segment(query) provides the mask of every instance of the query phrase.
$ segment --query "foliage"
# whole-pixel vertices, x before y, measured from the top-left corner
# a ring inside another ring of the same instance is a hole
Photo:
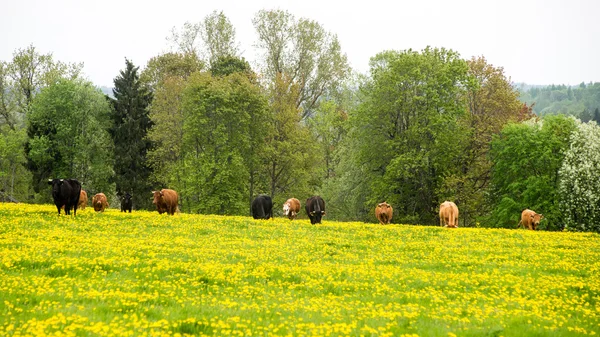
[[[528,208],[544,215],[546,219],[541,222],[541,228],[556,230],[562,227],[562,215],[559,208],[559,170],[562,165],[565,151],[569,148],[569,140],[576,127],[574,119],[559,115],[546,117],[542,120],[531,120],[526,123],[506,125],[499,136],[494,137],[491,149],[492,166],[491,189],[491,199],[493,210],[487,225],[500,227],[515,228],[520,219],[521,211]]]
[[[267,86],[274,86],[281,76],[289,78],[287,91],[291,91],[293,87],[298,87],[298,93],[295,103],[297,108],[301,107],[302,119],[311,116],[319,103],[319,99],[325,96],[333,90],[337,89],[348,75],[350,70],[346,55],[342,53],[340,44],[336,35],[328,32],[317,22],[303,18],[297,19],[287,11],[279,10],[260,10],[252,21],[258,35],[257,45],[263,52],[261,65]]]
[[[26,201],[31,193],[31,174],[25,169],[26,159],[23,148],[27,138],[25,129],[12,130],[9,126],[4,125],[0,127],[0,201]]]
[[[90,208],[77,212],[77,217],[57,217],[52,205],[0,205],[0,318],[0,335],[155,336],[193,335],[338,336],[453,336],[578,336],[595,334],[600,320],[596,307],[600,278],[596,272],[600,242],[597,234],[523,231],[496,229],[455,229],[396,225],[384,226],[352,222],[340,223],[325,220],[323,225],[313,226],[306,219],[290,221],[280,217],[266,221],[240,217],[196,215],[160,216],[155,212],[142,211],[124,214],[112,209],[97,214]]]
[[[319,144],[305,125],[301,123],[299,114],[296,104],[300,88],[296,85],[292,85],[290,77],[283,75],[277,77],[270,94],[273,100],[270,105],[274,129],[267,139],[265,151],[266,156],[264,169],[266,172],[268,185],[266,190],[273,199],[274,205],[281,205],[289,198],[295,196],[304,196],[308,197],[313,196],[323,178],[317,171],[321,163],[322,156],[319,152]]]
[[[171,53],[165,53],[151,58],[140,76],[140,81],[152,91],[157,90],[158,86],[166,79],[171,77],[180,78],[187,78],[194,72],[202,70],[204,67],[204,63],[193,54]]]
[[[562,219],[566,228],[574,230],[600,232],[600,129],[595,122],[587,123],[577,122],[577,126],[571,135],[570,146],[566,149],[559,173],[560,179],[560,185],[558,190]]]
[[[48,178],[76,178],[81,182],[84,189],[92,193],[101,192],[110,193],[115,188],[109,183],[113,175],[112,142],[108,133],[110,108],[103,94],[90,83],[82,80],[71,80],[61,79],[55,84],[42,89],[36,96],[31,106],[28,116],[28,132],[27,155],[28,165],[33,175],[33,187],[36,193],[41,193],[48,200],[50,194],[46,182]]]
[[[371,59],[371,77],[362,87],[362,100],[356,111],[350,115],[350,128],[348,135],[350,146],[349,159],[351,163],[348,167],[361,173],[346,172],[362,181],[346,187],[346,194],[357,193],[363,197],[356,200],[365,202],[353,207],[364,210],[365,216],[372,212],[371,206],[385,200],[392,204],[397,215],[396,221],[415,223],[434,223],[435,209],[439,201],[453,192],[443,189],[442,180],[456,171],[464,144],[465,133],[459,120],[465,113],[465,108],[460,99],[468,82],[467,65],[455,52],[443,49],[428,48],[420,52],[409,50],[400,52],[392,51],[383,52]],[[354,191],[357,186],[362,186],[363,191]]]
[[[181,30],[177,30],[174,26],[171,32],[171,36],[166,38],[177,50],[177,51],[187,55],[193,55],[197,58],[206,60],[206,63],[211,64],[221,57],[238,56],[238,45],[236,41],[235,29],[227,17],[221,12],[214,11],[201,21],[196,23],[186,22]]]
[[[112,123],[109,131],[114,145],[114,181],[116,185],[116,191],[118,195],[123,195],[128,192],[132,195],[133,205],[135,209],[152,207],[148,194],[151,190],[149,182],[151,171],[146,157],[151,145],[150,141],[146,138],[148,131],[152,124],[148,113],[148,107],[151,101],[151,96],[148,90],[139,79],[138,70],[131,61],[126,60],[126,66],[114,80],[115,86],[113,90],[114,99],[111,99],[112,107],[110,118]]]
[[[461,225],[474,226],[479,218],[488,214],[491,209],[487,199],[492,164],[489,157],[490,144],[493,136],[499,134],[503,126],[510,122],[518,122],[533,117],[528,107],[519,101],[519,92],[512,87],[510,79],[506,77],[502,68],[492,66],[482,57],[468,60],[469,74],[474,85],[469,86],[466,94],[467,113],[461,121],[466,137],[464,149],[461,151],[459,169],[452,176],[446,177],[444,184],[449,190],[456,191],[453,198],[460,206],[460,215]]]
[[[225,214],[248,214],[249,207],[254,186],[250,175],[256,173],[268,131],[267,101],[258,87],[241,74],[234,74],[223,77],[214,77],[206,73],[196,73],[189,78],[182,99],[183,123],[183,140],[182,144],[183,162],[187,173],[182,178],[184,185],[181,194],[189,199],[188,205],[193,212]]]

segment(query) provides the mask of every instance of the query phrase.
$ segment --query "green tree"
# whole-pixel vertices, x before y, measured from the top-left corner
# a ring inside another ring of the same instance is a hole
[[[152,124],[149,114],[148,107],[151,101],[151,96],[146,87],[141,83],[138,73],[138,67],[135,67],[131,61],[126,60],[126,66],[114,80],[114,86],[113,93],[115,98],[111,100],[113,109],[110,116],[112,123],[110,132],[114,145],[114,166],[116,189],[118,195],[128,192],[132,194],[134,207],[138,209],[151,207],[148,194],[151,190],[149,179],[151,171],[147,161],[147,153],[151,145],[146,136]]]
[[[565,116],[548,116],[540,121],[532,120],[517,124],[509,124],[503,128],[500,135],[494,137],[490,154],[492,159],[491,192],[491,199],[493,210],[487,224],[492,227],[499,227],[516,228],[522,210],[529,208],[546,216],[541,228],[552,229],[559,229],[561,225],[561,213],[559,209],[559,170],[562,165],[565,151],[569,148],[569,140],[576,126],[574,120]]]
[[[33,175],[33,185],[35,192],[42,193],[41,200],[50,201],[46,182],[48,178],[75,178],[81,181],[85,190],[112,194],[114,186],[109,183],[113,175],[112,141],[107,131],[110,126],[109,117],[110,107],[103,94],[88,81],[60,79],[57,83],[44,88],[36,96],[31,105],[27,120],[28,128],[27,158],[29,167]]]
[[[336,35],[328,32],[317,22],[303,18],[297,19],[287,11],[277,10],[261,10],[255,16],[253,23],[258,35],[257,45],[263,52],[261,63],[267,86],[273,86],[283,76],[289,79],[286,91],[291,91],[293,86],[298,86],[298,95],[296,95],[296,107],[304,118],[311,116],[318,105],[319,99],[339,87],[349,73],[349,68],[346,55],[342,53],[340,44]]]
[[[372,214],[372,208],[376,203],[386,200],[394,206],[397,221],[408,223],[435,223],[436,211],[439,201],[453,196],[454,191],[444,190],[443,179],[456,173],[464,147],[466,135],[463,125],[459,121],[465,114],[465,106],[460,100],[468,84],[468,65],[455,52],[443,49],[427,48],[420,52],[409,50],[400,52],[388,51],[378,54],[370,60],[371,76],[361,87],[361,102],[356,110],[350,114],[350,128],[348,136],[351,140],[348,156],[352,164],[342,164],[352,170],[345,173],[352,184],[346,187],[345,195],[356,194],[354,201],[363,203],[352,206],[365,216]],[[373,221],[370,217],[360,219]],[[357,191],[356,186],[360,186],[362,190]]]
[[[183,115],[182,104],[183,92],[189,76],[203,69],[204,63],[192,54],[167,53],[153,58],[149,61],[147,66],[140,76],[140,80],[146,85],[152,89],[153,95],[152,103],[149,108],[149,116],[152,122],[152,126],[148,132],[147,137],[153,145],[147,154],[148,163],[152,169],[151,181],[157,189],[166,187],[181,191],[185,189],[185,181],[181,178],[187,175],[186,167],[183,162],[182,146],[183,142]],[[189,211],[188,205],[189,199],[186,195],[181,195],[180,202],[183,210]]]
[[[182,195],[189,199],[188,206],[192,212],[227,214],[247,214],[254,186],[252,176],[256,172],[269,127],[267,102],[260,89],[241,74],[236,73],[223,77],[213,77],[207,73],[195,73],[189,79],[183,94],[183,140],[182,144],[183,160],[186,171]]]
[[[196,58],[206,60],[209,65],[221,57],[238,56],[238,45],[236,41],[236,36],[235,29],[227,17],[222,12],[213,11],[200,22],[194,23],[186,22],[180,30],[173,27],[170,36],[166,38],[178,51],[184,54],[194,55]]]
[[[320,164],[319,146],[317,141],[311,134],[308,128],[300,122],[300,116],[296,104],[300,89],[298,85],[290,85],[291,79],[282,75],[277,78],[270,94],[273,100],[270,105],[274,126],[274,131],[267,141],[267,157],[265,170],[267,171],[269,185],[267,194],[271,195],[276,205],[282,204],[288,198],[295,195],[310,195],[315,193],[323,178],[317,171]]]
[[[473,83],[466,92],[467,113],[461,121],[467,136],[465,146],[460,155],[461,161],[458,171],[444,179],[444,184],[450,191],[455,191],[455,200],[460,206],[460,218],[462,225],[469,226],[475,225],[477,219],[489,214],[490,208],[487,198],[492,164],[489,158],[490,145],[493,136],[499,134],[503,126],[510,122],[517,122],[533,117],[528,108],[519,101],[519,92],[514,89],[510,81],[505,75],[502,68],[491,66],[482,56],[468,61],[470,79]]]

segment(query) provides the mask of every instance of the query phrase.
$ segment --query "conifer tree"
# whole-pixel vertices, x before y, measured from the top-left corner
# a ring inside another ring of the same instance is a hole
[[[126,59],[126,66],[114,80],[114,84],[111,117],[113,123],[110,131],[115,147],[114,154],[115,162],[114,166],[116,189],[118,195],[128,192],[132,194],[134,208],[149,208],[151,188],[149,184],[150,169],[147,163],[146,155],[150,147],[150,143],[146,136],[152,123],[149,117],[149,111],[148,107],[151,101],[151,95],[146,87],[141,84],[138,73],[139,67],[135,67],[131,61]]]

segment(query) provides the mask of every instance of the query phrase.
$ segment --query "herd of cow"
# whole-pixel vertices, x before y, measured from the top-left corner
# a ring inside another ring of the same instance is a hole
[[[67,216],[72,211],[75,216],[78,208],[85,209],[88,199],[86,191],[82,190],[81,185],[76,179],[50,179],[47,184],[52,185],[52,195],[59,214],[62,208]],[[178,206],[178,193],[171,189],[163,189],[159,191],[153,191],[153,203],[156,207],[159,214],[167,213],[172,215],[179,211]],[[273,203],[271,197],[267,195],[259,195],[252,201],[251,208],[253,219],[269,219],[273,217]],[[455,202],[445,201],[439,207],[440,226],[452,228],[457,228],[459,212]],[[312,224],[321,223],[322,217],[326,214],[324,200],[319,196],[314,196],[307,199],[305,205],[305,210]],[[526,208],[522,213],[517,228],[522,227],[532,230],[536,230],[544,216]],[[391,223],[393,212],[392,206],[385,201],[377,205],[375,209],[375,216],[382,225]],[[283,205],[283,214],[293,221],[300,211],[301,205],[299,200],[295,198],[290,198]],[[96,212],[101,212],[109,206],[105,193],[97,193],[92,199],[92,205]],[[132,212],[132,196],[128,192],[121,197],[121,212]]]

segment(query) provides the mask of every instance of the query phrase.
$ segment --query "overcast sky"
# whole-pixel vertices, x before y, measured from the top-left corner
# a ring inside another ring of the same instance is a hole
[[[428,45],[452,49],[459,52],[463,58],[482,55],[493,65],[502,66],[513,81],[534,84],[573,84],[600,80],[600,0],[534,0],[510,0],[492,1],[478,0],[344,1],[312,0],[280,1],[268,0],[255,1],[211,0],[184,1],[180,0],[158,1],[101,0],[97,1],[75,0],[0,0],[0,60],[10,61],[15,50],[33,44],[40,53],[53,53],[55,59],[66,62],[84,62],[84,74],[97,85],[112,86],[113,79],[124,66],[125,56],[143,68],[150,58],[168,50],[166,38],[173,26],[180,27],[187,21],[198,22],[214,10],[222,10],[235,27],[242,55],[251,62],[255,59],[255,33],[251,21],[259,9],[285,9],[296,16],[315,20],[324,26],[327,31],[337,34],[353,69],[367,73],[369,58],[384,50],[422,49]]]

